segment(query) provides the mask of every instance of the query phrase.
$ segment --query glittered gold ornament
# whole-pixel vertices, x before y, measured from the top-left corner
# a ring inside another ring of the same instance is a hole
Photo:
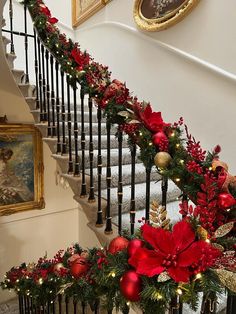
[[[157,167],[164,169],[162,168],[167,168],[170,163],[172,158],[171,157],[169,153],[165,152],[159,152],[155,155],[154,162]]]
[[[205,242],[208,238],[208,234],[207,230],[202,227],[203,226],[198,226],[197,229],[197,233],[198,235],[201,240],[205,240]]]
[[[224,269],[217,269],[215,270],[214,270],[218,276],[221,283],[230,290],[235,293],[236,293],[236,273],[234,272],[229,271]]]

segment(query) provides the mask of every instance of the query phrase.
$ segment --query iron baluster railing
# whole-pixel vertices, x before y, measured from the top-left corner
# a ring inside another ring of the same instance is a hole
[[[90,173],[90,186],[89,193],[88,202],[92,203],[95,202],[94,187],[94,177],[93,172],[94,168],[94,156],[93,133],[93,115],[92,117],[93,109],[93,102],[91,97],[89,96],[88,100],[89,114],[89,155]]]
[[[42,81],[43,97],[43,105],[44,117],[44,121],[48,121],[48,118],[46,104],[46,83],[45,66],[45,49],[43,44],[41,44],[41,55],[42,71]]]
[[[23,301],[22,303],[23,299],[22,301],[22,296],[20,295],[18,295],[18,300],[19,310],[19,314],[23,314]]]
[[[202,304],[200,313],[203,314],[216,314],[217,308],[217,298],[215,294],[207,294],[207,293],[203,295],[203,297]]]
[[[167,178],[163,176],[162,179],[161,186],[162,192],[162,196],[161,205],[166,208],[167,203],[167,199],[168,183],[168,178]]]
[[[55,104],[56,106],[55,97],[54,80],[54,59],[53,55],[50,55],[50,65],[51,83],[51,97],[50,95],[51,101],[51,111],[52,109],[51,115],[52,119],[51,124],[52,122],[51,130],[52,128],[52,136],[56,136],[56,122],[55,114],[56,116],[55,109]]]
[[[81,302],[82,312],[82,314],[85,314],[86,312],[86,306],[85,302]]]
[[[73,173],[73,167],[72,150],[72,125],[71,108],[70,90],[70,79],[68,74],[67,76],[67,117],[68,135],[68,150],[69,156],[68,169],[68,173],[71,174]]]
[[[130,228],[131,234],[134,234],[135,222],[136,209],[135,198],[135,178],[136,166],[135,168],[136,162],[136,146],[134,143],[131,147],[131,191],[130,210]]]
[[[182,314],[183,312],[183,305],[181,301],[179,296],[177,296],[173,298],[172,299],[170,303],[170,305],[169,314]]]
[[[13,9],[12,0],[10,0],[9,3],[9,11],[10,27],[10,38],[11,36],[10,52],[11,54],[15,54],[14,42],[14,38],[13,33],[14,35],[13,28]]]
[[[73,304],[74,314],[77,314],[77,301],[75,300],[74,299]]]
[[[35,74],[36,84],[35,91],[36,101],[35,99],[36,105],[36,109],[40,109],[39,94],[39,82],[38,73],[39,75],[38,70],[38,64],[37,47],[37,41],[36,32],[34,28],[34,62]]]
[[[106,223],[105,234],[110,234],[113,232],[112,227],[111,207],[111,153],[110,155],[111,149],[111,139],[110,135],[111,131],[111,125],[109,120],[108,119],[106,124],[107,136],[107,167],[106,171],[107,191],[107,197],[106,216]]]
[[[61,153],[61,143],[60,126],[60,106],[59,89],[59,64],[57,60],[55,62],[56,80],[56,119],[57,129],[56,127],[57,135],[57,148],[56,153]]]
[[[40,121],[45,121],[44,111],[43,104],[43,100],[42,83],[42,75],[41,58],[41,45],[40,40],[37,36],[38,55],[38,70],[39,68],[38,76],[39,86],[38,91],[39,89],[39,94],[40,112]]]
[[[59,293],[58,298],[58,306],[59,314],[62,314],[62,297]]]
[[[81,85],[80,93],[81,109],[80,115],[81,135],[81,170],[82,174],[81,191],[80,196],[81,198],[85,198],[87,195],[86,179],[85,170],[85,150],[86,146],[85,127],[84,106],[84,102],[85,98],[84,87],[82,83]]]
[[[66,295],[65,300],[66,314],[69,314],[69,297],[67,296]]]
[[[226,314],[232,314],[236,313],[236,297],[235,295],[231,295],[228,291],[227,302]]]
[[[73,93],[74,115],[74,146],[75,152],[74,169],[74,176],[79,176],[80,174],[80,167],[78,151],[78,129],[77,112],[77,89],[76,82],[74,82],[73,85]]]
[[[97,117],[98,137],[98,146],[97,165],[97,175],[98,173],[97,180],[97,185],[98,205],[97,218],[96,225],[98,227],[102,227],[103,225],[103,218],[102,205],[101,190],[102,170],[102,161],[101,142],[101,127],[102,113],[100,108],[98,108],[97,111]]]
[[[123,137],[123,133],[120,129],[118,132],[118,188],[117,192],[118,200],[118,231],[120,235],[122,231],[122,216],[123,198],[123,188],[122,165],[122,159]]]
[[[67,150],[66,139],[66,126],[65,121],[66,123],[65,114],[66,116],[65,109],[65,96],[64,83],[65,85],[64,78],[64,72],[61,68],[60,74],[61,72],[61,112],[62,130],[62,147],[61,152],[62,154],[66,154]]]
[[[146,223],[149,223],[149,219],[150,205],[150,191],[151,175],[151,169],[152,167],[148,165],[147,167],[146,165],[146,194],[145,211],[145,219]]]
[[[27,6],[28,5],[24,4],[24,24],[25,40],[25,72],[26,70],[25,77],[25,83],[28,83],[29,81],[29,70],[28,53],[28,38],[27,21]]]
[[[48,136],[50,136],[52,135],[51,122],[51,117],[50,110],[51,112],[50,103],[50,89],[49,72],[49,53],[47,49],[46,50],[45,54],[46,62],[46,90],[47,108],[47,117],[48,127],[47,132]]]

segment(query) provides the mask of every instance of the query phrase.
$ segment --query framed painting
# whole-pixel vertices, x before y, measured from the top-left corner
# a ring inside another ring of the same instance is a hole
[[[34,209],[40,209],[44,207],[43,188],[43,155],[41,134],[37,128],[32,125],[14,124],[9,124],[0,124],[0,215],[8,215],[22,211]]]
[[[72,21],[73,27],[76,27],[85,21],[106,5],[110,0],[72,0]]]
[[[136,23],[141,29],[149,31],[159,31],[167,28],[181,21],[184,17],[192,11],[194,7],[198,4],[200,0],[135,0],[134,9],[134,19]]]

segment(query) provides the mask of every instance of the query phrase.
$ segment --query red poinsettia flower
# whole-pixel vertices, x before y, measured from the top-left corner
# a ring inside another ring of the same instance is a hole
[[[40,12],[49,17],[51,17],[51,13],[47,6],[43,5],[45,4],[40,4]]]
[[[203,255],[208,255],[207,252],[208,248],[212,248],[209,244],[204,241],[195,241],[195,234],[189,222],[185,221],[182,221],[174,225],[172,232],[159,228],[155,228],[146,224],[142,228],[142,233],[143,237],[155,250],[151,250],[144,248],[139,248],[129,260],[129,264],[136,268],[136,272],[139,274],[151,277],[158,275],[164,271],[167,271],[168,275],[176,282],[188,282],[190,277],[193,273],[191,266],[197,265]]]
[[[84,66],[89,64],[90,59],[89,54],[85,52],[81,52],[81,50],[76,47],[71,51],[71,56],[78,65],[79,67]],[[81,71],[81,68],[80,69]]]
[[[58,21],[58,19],[54,17],[49,17],[48,20],[48,22],[52,24],[56,24]]]
[[[144,111],[139,112],[139,116],[141,120],[141,121],[151,132],[156,133],[160,131],[162,131],[165,126],[169,126],[169,124],[166,124],[163,120],[161,114],[161,112],[153,112],[150,104],[148,104],[144,110]]]

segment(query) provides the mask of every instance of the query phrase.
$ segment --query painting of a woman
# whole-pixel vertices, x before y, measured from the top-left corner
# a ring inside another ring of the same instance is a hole
[[[188,2],[188,0],[143,0],[141,6],[141,12],[144,17],[148,19],[155,19],[163,17],[166,15],[170,14],[181,8],[184,4]]]

